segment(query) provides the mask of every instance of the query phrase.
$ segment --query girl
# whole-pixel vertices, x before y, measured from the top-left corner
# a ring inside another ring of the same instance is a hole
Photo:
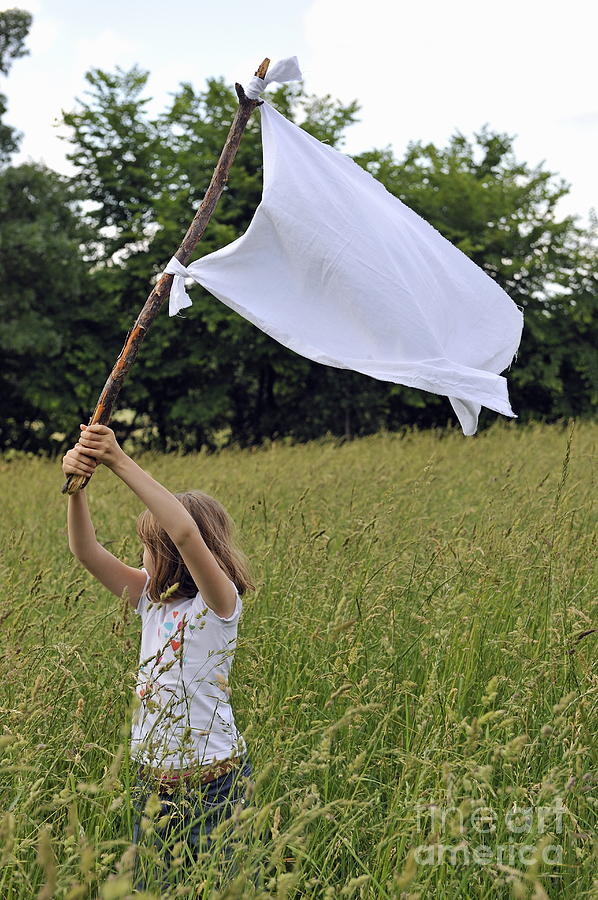
[[[223,506],[209,495],[196,491],[173,495],[140,467],[119,447],[113,431],[105,425],[82,426],[79,441],[62,459],[63,473],[90,476],[101,462],[130,487],[148,508],[137,519],[137,531],[144,548],[142,569],[127,566],[97,542],[84,491],[68,496],[68,544],[75,557],[106,587],[120,598],[124,592],[143,623],[137,691],[139,702],[132,721],[131,748],[138,765],[133,795],[135,818],[132,842],[139,843],[145,801],[155,791],[161,805],[155,817],[171,816],[164,831],[155,831],[155,844],[163,860],[160,887],[167,883],[173,843],[187,841],[193,859],[201,848],[211,850],[213,827],[242,808],[253,789],[251,764],[244,739],[237,731],[229,698],[228,681],[236,644],[237,625],[242,609],[241,595],[252,586],[244,557],[232,542],[232,521]],[[139,889],[156,887],[156,873],[135,879]],[[228,840],[223,857],[228,860],[233,848]]]

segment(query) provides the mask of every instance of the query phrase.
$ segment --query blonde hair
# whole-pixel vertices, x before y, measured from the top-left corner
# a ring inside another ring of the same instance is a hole
[[[240,594],[256,588],[252,582],[246,557],[235,544],[233,539],[234,523],[224,506],[214,498],[200,490],[174,494],[194,519],[206,544],[223,570],[235,584]],[[138,536],[152,556],[153,567],[146,594],[156,603],[167,589],[177,583],[179,587],[171,598],[167,598],[164,602],[177,596],[196,596],[198,588],[184,563],[176,546],[148,508],[138,516],[136,526]]]

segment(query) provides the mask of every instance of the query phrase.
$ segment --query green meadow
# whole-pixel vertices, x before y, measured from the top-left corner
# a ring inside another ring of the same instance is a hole
[[[598,575],[596,565],[596,455],[598,424],[522,425],[502,420],[470,439],[457,430],[382,434],[343,443],[330,438],[305,445],[274,443],[253,451],[226,450],[214,455],[145,455],[137,461],[173,491],[200,488],[221,499],[236,521],[238,540],[251,562],[257,590],[246,594],[231,682],[233,710],[252,757],[255,784],[250,803],[235,815],[237,872],[227,884],[220,881],[214,856],[188,860],[183,843],[175,849],[171,897],[356,898],[598,898],[596,821],[598,809]],[[18,457],[1,461],[0,894],[2,900],[152,897],[132,891],[131,788],[134,771],[128,744],[141,625],[127,604],[100,588],[68,551],[60,462]],[[103,466],[86,489],[99,541],[129,563],[139,566],[141,549],[134,532],[140,501]],[[162,826],[150,802],[143,822],[147,835]]]

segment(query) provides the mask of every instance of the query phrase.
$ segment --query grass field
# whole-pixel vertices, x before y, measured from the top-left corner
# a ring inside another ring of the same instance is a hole
[[[373,898],[598,897],[596,824],[598,801],[598,714],[596,520],[596,424],[524,426],[502,421],[471,439],[456,432],[374,436],[340,445],[333,440],[212,455],[142,457],[138,461],[172,490],[202,488],[222,500],[237,522],[239,542],[251,560],[258,590],[245,598],[231,685],[233,708],[253,761],[256,791],[239,820],[241,875],[225,889],[217,889],[214,862],[201,859],[191,877],[173,889],[173,897]],[[1,899],[143,896],[131,893],[129,726],[139,648],[139,620],[125,604],[101,589],[68,553],[60,465],[36,458],[0,462],[2,617],[0,693]],[[102,467],[87,488],[99,540],[132,565],[141,563],[134,525],[141,505],[122,483]],[[244,871],[258,871],[262,885],[254,891]]]

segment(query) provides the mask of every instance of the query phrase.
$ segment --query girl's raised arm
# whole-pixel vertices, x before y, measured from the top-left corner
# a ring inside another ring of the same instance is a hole
[[[211,607],[218,616],[225,618],[232,616],[236,606],[236,589],[207,546],[193,518],[173,494],[135,463],[119,446],[112,430],[105,425],[96,424],[83,428],[78,449],[106,465],[137,494],[167,533],[177,548],[188,570],[199,589],[206,604]]]
[[[117,596],[121,597],[126,587],[131,607],[136,608],[147,578],[143,572],[124,563],[108,551],[97,541],[87,502],[86,493],[82,491],[68,496],[67,524],[70,550],[81,563],[106,587]],[[75,448],[65,455],[62,466],[65,475],[72,474],[92,475],[96,462],[83,454],[79,449]]]

